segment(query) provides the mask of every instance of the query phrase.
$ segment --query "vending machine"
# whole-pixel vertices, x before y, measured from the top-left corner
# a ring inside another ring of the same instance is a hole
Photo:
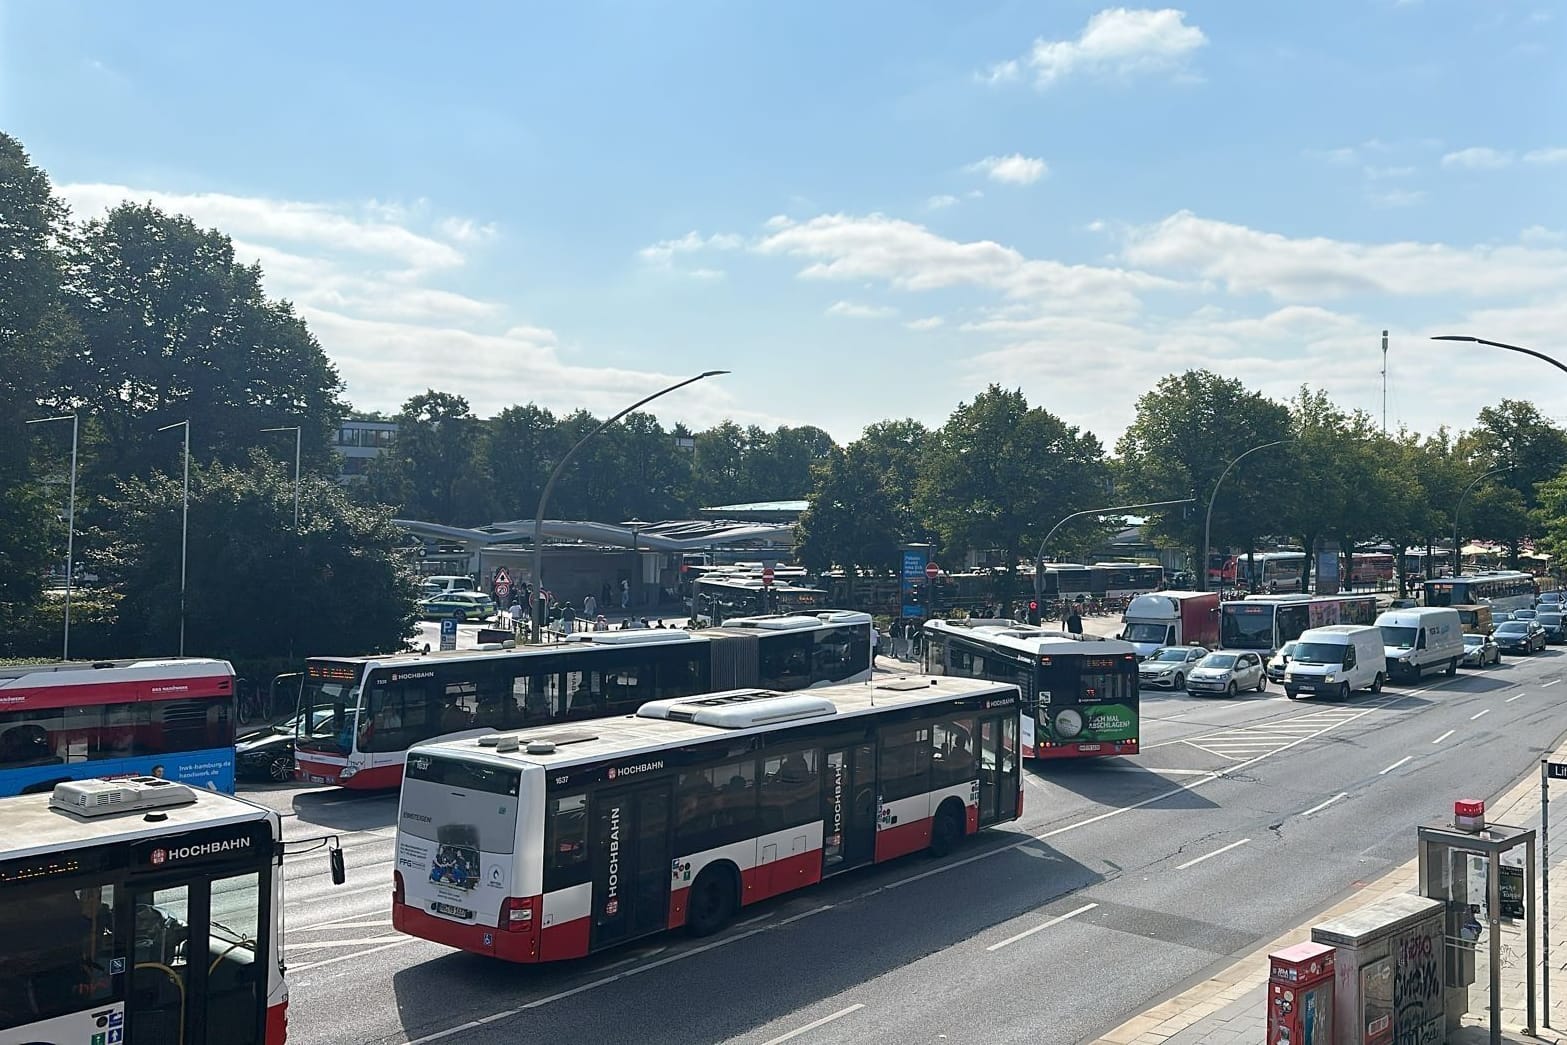
[[[1330,946],[1307,942],[1270,954],[1267,1045],[1333,1045],[1335,949]]]

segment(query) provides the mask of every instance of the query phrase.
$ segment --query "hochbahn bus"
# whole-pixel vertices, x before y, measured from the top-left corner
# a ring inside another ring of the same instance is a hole
[[[924,625],[924,670],[929,674],[984,679],[1018,685],[1023,695],[1021,719],[1023,756],[1045,759],[1138,754],[1140,741],[1140,692],[1136,649],[1131,642],[1046,630],[1011,620],[973,620],[963,621],[931,620]]]
[[[1165,583],[1163,566],[1128,562],[1102,562],[1089,565],[1062,563],[1047,564],[1040,586],[1041,593],[1049,600],[1088,598],[1126,598],[1158,590]]]
[[[196,658],[169,658],[0,667],[0,795],[49,792],[63,780],[113,776],[156,776],[230,792],[234,791],[235,673],[227,661]]]
[[[752,685],[786,691],[870,678],[870,615],[832,610],[814,616],[769,616],[734,619],[722,627],[693,632],[675,629],[587,632],[561,644],[494,651],[468,651],[307,660],[302,684],[295,752],[298,776],[306,782],[362,789],[393,788],[401,781],[405,754],[411,746],[438,738],[627,714],[648,701]]]
[[[977,831],[1022,816],[1016,686],[953,678],[885,677],[869,684],[837,686],[806,693],[745,690],[650,702],[623,718],[452,741],[412,749],[400,797],[392,917],[394,929],[449,946],[518,963],[573,959],[657,932],[683,927],[696,936],[718,932],[741,908],[856,868],[928,849],[943,854]]]
[[[1320,595],[1295,594],[1255,596],[1222,603],[1220,607],[1220,647],[1229,650],[1253,650],[1271,654],[1309,629],[1336,624],[1371,625],[1377,617],[1376,597],[1372,595]]]
[[[1472,604],[1489,604],[1493,610],[1504,612],[1532,608],[1538,592],[1538,582],[1532,574],[1519,571],[1490,571],[1425,581],[1423,587],[1423,604],[1432,607]]]
[[[282,904],[279,814],[231,796],[165,779],[71,780],[45,793],[0,799],[0,1024],[0,1042],[171,1045],[284,1045],[287,995],[280,947]]]
[[[702,626],[717,626],[737,617],[749,617],[773,613],[812,613],[826,606],[827,593],[824,589],[806,585],[801,577],[799,584],[775,578],[773,585],[765,585],[760,575],[722,573],[700,577],[692,583],[691,617]]]

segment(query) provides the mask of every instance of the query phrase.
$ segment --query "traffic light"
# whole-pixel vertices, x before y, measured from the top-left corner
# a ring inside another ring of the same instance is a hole
[[[1027,624],[1038,626],[1041,622],[1040,605],[1038,599],[1029,599],[1027,606]]]
[[[910,604],[917,606],[921,604],[924,596],[924,586],[923,582],[915,582],[910,585],[909,600]]]

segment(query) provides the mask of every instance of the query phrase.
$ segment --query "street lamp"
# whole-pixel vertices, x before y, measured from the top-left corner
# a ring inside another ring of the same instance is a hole
[[[1182,499],[1098,508],[1077,512],[1066,516],[1055,524],[1040,543],[1036,556],[1034,582],[1034,592],[1036,600],[1042,596],[1042,588],[1045,550],[1051,538],[1065,524],[1074,519],[1091,515],[1101,515],[1147,508],[1162,507],[1195,503],[1193,498]]]
[[[1292,440],[1282,439],[1252,447],[1229,462],[1215,483],[1209,499],[1205,519],[1202,555],[1200,565],[1200,591],[1207,592],[1212,512],[1218,490],[1224,479],[1232,468],[1247,456],[1261,450],[1281,445]]]
[[[74,512],[77,473],[78,451],[79,418],[75,412],[69,415],[63,415],[26,421],[28,425],[70,420],[72,424],[71,470],[69,484],[67,549],[66,558],[66,582],[64,612],[64,635],[62,653],[62,660],[69,660],[69,649],[71,614],[71,602],[74,580]]]
[[[296,437],[296,446],[294,476],[294,525],[297,532],[299,527],[300,484],[301,474],[300,466],[301,458],[302,431],[301,426],[282,426],[262,429],[262,433],[272,433],[292,431]]]
[[[621,524],[631,530],[633,542],[632,547],[634,564],[632,582],[630,588],[630,597],[631,605],[638,607],[641,603],[640,593],[641,581],[641,565],[638,548],[638,537],[640,530],[650,524],[635,518]]]
[[[1515,352],[1531,356],[1541,360],[1567,373],[1567,364],[1547,355],[1531,349],[1513,345],[1465,335],[1443,335],[1433,336],[1431,340],[1455,342],[1473,343]]]
[[[619,420],[647,403],[693,383],[710,377],[730,374],[728,370],[711,370],[678,382],[649,395],[616,413],[580,439],[566,452],[554,467],[541,493],[536,509],[531,568],[533,583],[536,591],[542,590],[542,525],[549,497],[558,478],[565,466],[581,447]],[[537,642],[542,640],[545,607],[541,598],[534,599],[532,639]]]
[[[1454,561],[1453,575],[1456,579],[1462,575],[1461,549],[1459,542],[1459,516],[1464,502],[1471,490],[1480,482],[1489,477],[1509,469],[1502,467],[1488,471],[1477,477],[1468,484],[1462,492],[1455,508],[1454,517],[1454,549],[1453,553]]]
[[[178,655],[183,657],[185,653],[186,598],[187,576],[188,522],[189,494],[190,444],[190,421],[186,420],[156,429],[159,433],[182,427],[184,431],[184,447],[181,555],[179,628],[179,642]]]

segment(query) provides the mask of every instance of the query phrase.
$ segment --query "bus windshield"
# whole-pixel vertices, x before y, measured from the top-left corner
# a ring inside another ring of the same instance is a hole
[[[299,720],[303,730],[296,740],[296,745],[300,750],[344,754],[349,751],[360,689],[352,681],[307,677],[302,688]]]
[[[1251,605],[1241,604],[1226,604],[1221,615],[1221,645],[1227,648],[1248,649],[1270,649],[1273,644],[1273,605],[1260,603]]]
[[[1326,665],[1341,664],[1347,646],[1329,643],[1315,642],[1303,642],[1295,644],[1291,657],[1294,663]]]
[[[1410,649],[1415,645],[1418,629],[1414,627],[1396,626],[1380,626],[1384,646],[1400,649]]]

